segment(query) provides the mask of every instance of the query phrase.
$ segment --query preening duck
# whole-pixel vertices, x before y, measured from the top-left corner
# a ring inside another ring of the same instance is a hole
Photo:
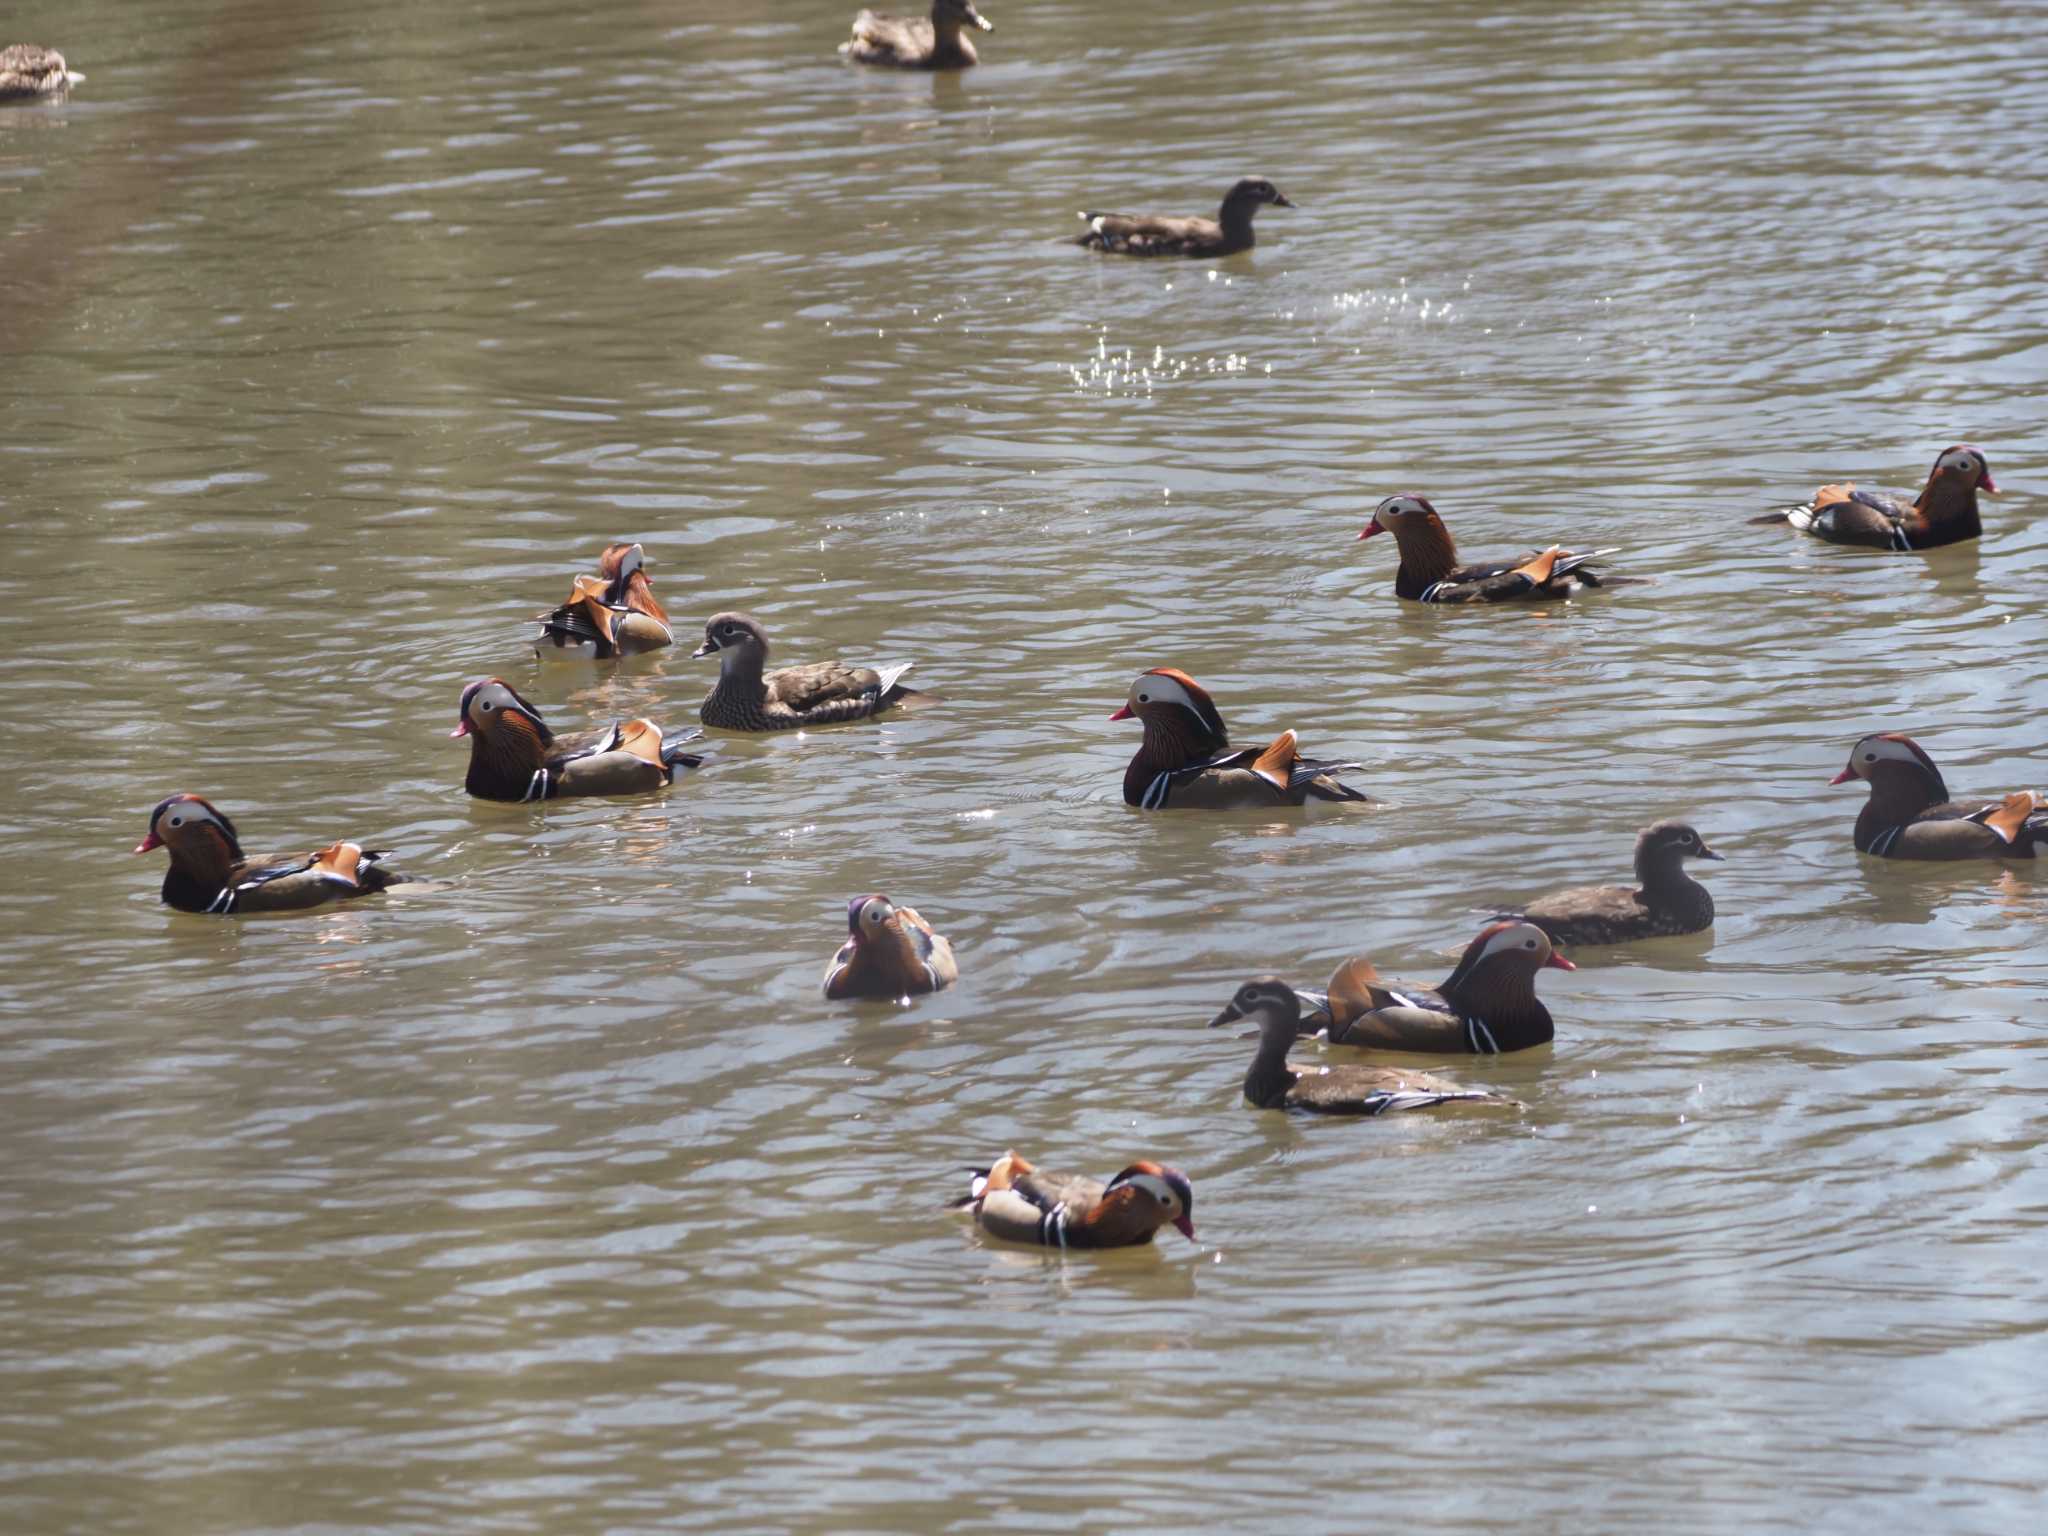
[[[896,999],[940,990],[957,980],[958,969],[949,941],[935,932],[916,910],[896,905],[880,893],[852,898],[847,911],[849,936],[833,958],[824,977],[823,990],[828,999],[861,998]]]
[[[1172,668],[1154,668],[1140,675],[1130,687],[1125,704],[1110,716],[1110,720],[1139,719],[1145,737],[1124,775],[1123,796],[1128,805],[1149,810],[1168,808],[1241,809],[1304,805],[1309,799],[1367,803],[1370,797],[1340,782],[1336,775],[1361,768],[1359,763],[1309,759],[1298,754],[1296,732],[1286,729],[1267,747],[1231,749],[1225,725],[1210,695],[1187,674]]]
[[[0,49],[0,103],[62,96],[75,84],[87,78],[81,73],[69,70],[63,55],[54,49],[28,44],[13,44]]]
[[[1106,1183],[1092,1178],[1042,1172],[1011,1149],[987,1169],[973,1170],[969,1194],[951,1203],[953,1208],[969,1210],[982,1230],[1005,1240],[1063,1248],[1094,1249],[1149,1244],[1160,1228],[1170,1224],[1193,1241],[1191,1181],[1177,1169],[1149,1160],[1133,1162]]]
[[[864,719],[893,707],[940,702],[936,697],[902,685],[899,680],[914,664],[906,661],[875,668],[851,666],[835,661],[783,668],[763,675],[770,642],[761,622],[742,612],[716,614],[705,624],[705,642],[692,656],[719,655],[721,675],[699,709],[705,725],[737,731],[762,732],[828,725]]]
[[[161,892],[161,901],[181,911],[221,915],[303,910],[380,892],[405,878],[381,865],[390,850],[366,849],[356,842],[338,841],[317,852],[250,856],[243,853],[233,821],[209,802],[196,794],[182,793],[164,798],[152,811],[146,836],[132,851],[138,855],[160,847],[168,849],[170,864]]]
[[[1870,784],[1870,795],[1855,824],[1853,839],[1857,851],[1885,858],[1930,861],[1982,858],[2031,859],[2048,835],[2048,797],[2031,791],[2016,791],[1994,802],[1953,800],[1933,759],[1911,737],[1896,732],[1868,735],[1855,744],[1846,767],[1829,782],[1837,785],[1859,778]]]
[[[668,735],[651,719],[637,718],[558,738],[536,709],[500,678],[487,678],[468,684],[461,697],[458,724],[448,735],[472,740],[466,788],[473,797],[518,802],[580,796],[628,795],[648,792],[672,784],[676,770],[699,767],[703,757],[681,751],[682,746],[702,734],[696,727]]]
[[[933,0],[928,20],[900,17],[867,9],[860,10],[852,25],[852,38],[838,46],[840,54],[854,62],[903,68],[936,70],[971,67],[979,61],[974,44],[962,33],[965,26],[992,33],[994,25],[980,14],[971,0]]]
[[[1315,1113],[1369,1116],[1463,1102],[1489,1106],[1514,1107],[1517,1101],[1481,1090],[1467,1089],[1440,1077],[1403,1068],[1342,1064],[1297,1071],[1286,1059],[1301,1030],[1300,1000],[1294,989],[1276,977],[1267,976],[1245,983],[1211,1023],[1212,1028],[1244,1018],[1258,1022],[1260,1041],[1244,1081],[1244,1098],[1256,1108],[1301,1110]]]
[[[1567,889],[1541,897],[1513,915],[1541,928],[1554,943],[1573,945],[1612,945],[1636,940],[1698,932],[1712,926],[1715,912],[1712,894],[1683,870],[1683,861],[1692,857],[1718,861],[1724,856],[1708,847],[1694,827],[1678,821],[1660,821],[1641,830],[1635,844],[1634,867],[1639,887],[1605,886]]]
[[[1409,493],[1384,498],[1358,537],[1362,541],[1384,532],[1392,534],[1400,554],[1395,590],[1398,597],[1425,603],[1489,603],[1556,600],[1570,597],[1582,587],[1602,587],[1609,580],[1590,563],[1616,552],[1610,548],[1576,554],[1555,545],[1535,554],[1509,560],[1460,565],[1455,546],[1438,512],[1426,498]]]
[[[1977,496],[1999,494],[1983,454],[1967,444],[1948,447],[1938,457],[1920,494],[1908,501],[1906,492],[1859,489],[1853,481],[1823,485],[1807,503],[1773,510],[1750,520],[1759,524],[1787,523],[1796,530],[1829,542],[1911,552],[1978,538],[1982,531]]]
[[[1288,208],[1296,207],[1271,181],[1261,177],[1243,177],[1226,193],[1216,218],[1133,215],[1085,210],[1078,215],[1090,227],[1073,243],[1109,253],[1136,256],[1216,257],[1250,249],[1256,245],[1253,218],[1259,207],[1269,205]]]
[[[539,618],[540,631],[535,641],[536,655],[542,659],[564,657],[603,660],[671,646],[675,639],[667,614],[655,596],[646,572],[643,546],[637,543],[613,542],[601,553],[598,575],[575,577],[570,600]]]

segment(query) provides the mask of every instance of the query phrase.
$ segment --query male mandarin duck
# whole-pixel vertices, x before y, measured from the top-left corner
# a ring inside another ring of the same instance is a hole
[[[1919,496],[1908,502],[1906,493],[1859,489],[1852,481],[1823,485],[1807,503],[1772,511],[1750,521],[1760,524],[1785,523],[1825,541],[1905,552],[1923,550],[1977,538],[1982,534],[1977,496],[1999,494],[1983,455],[1970,445],[1955,445],[1940,453]]]
[[[2029,791],[2017,791],[1994,803],[1953,801],[1934,761],[1915,741],[1902,733],[1878,733],[1856,742],[1846,767],[1829,782],[1837,785],[1859,778],[1870,784],[1870,795],[1854,826],[1854,845],[1858,851],[1886,858],[1933,861],[1979,858],[2031,859],[2048,836],[2048,797]]]
[[[994,25],[980,14],[971,0],[933,0],[928,21],[862,9],[852,24],[852,38],[839,45],[839,53],[853,62],[917,69],[952,69],[973,66],[979,61],[976,49],[962,31],[965,26],[992,33]]]
[[[695,728],[667,735],[653,720],[637,718],[558,738],[535,709],[500,678],[487,678],[467,685],[461,697],[458,724],[448,735],[471,738],[471,755],[466,781],[467,793],[479,798],[519,802],[578,796],[639,794],[672,784],[676,769],[698,767],[704,759],[679,749],[702,733]]]
[[[1553,1018],[1534,992],[1535,973],[1544,967],[1575,971],[1576,965],[1554,952],[1544,931],[1528,921],[1503,921],[1488,925],[1468,945],[1450,976],[1436,989],[1384,982],[1367,958],[1347,960],[1332,975],[1326,995],[1295,991],[1297,1013],[1305,1001],[1310,1007],[1308,1027],[1323,1023],[1330,1042],[1373,1049],[1450,1054],[1504,1054],[1548,1043],[1554,1036]],[[1231,1022],[1233,1002],[1211,1024]]]
[[[1567,889],[1541,897],[1513,915],[1543,929],[1553,943],[1573,945],[1609,945],[1650,938],[1695,933],[1712,926],[1716,909],[1710,892],[1685,872],[1681,864],[1689,857],[1720,861],[1724,856],[1708,847],[1695,829],[1678,821],[1659,821],[1638,833],[1633,864],[1640,887],[1606,886]]]
[[[160,847],[169,850],[170,866],[161,891],[161,901],[182,911],[211,914],[236,914],[303,910],[379,892],[406,878],[381,866],[390,850],[366,850],[355,842],[338,841],[317,852],[252,856],[243,854],[235,827],[227,816],[202,797],[183,792],[163,799],[151,812],[147,835],[132,851],[138,855]]]
[[[1211,1024],[1211,1028],[1249,1017],[1258,1024],[1260,1041],[1244,1081],[1244,1098],[1258,1109],[1296,1109],[1318,1113],[1370,1116],[1460,1102],[1513,1107],[1517,1101],[1481,1090],[1466,1089],[1443,1078],[1409,1069],[1347,1064],[1296,1071],[1286,1059],[1301,1030],[1300,1000],[1295,990],[1277,977],[1267,976],[1245,983]]]
[[[762,732],[828,725],[863,719],[893,707],[939,702],[934,696],[903,686],[899,680],[915,663],[905,662],[874,668],[849,666],[836,661],[783,668],[763,676],[770,643],[765,628],[747,613],[729,612],[714,615],[705,626],[706,641],[692,656],[720,656],[720,678],[699,709],[705,725],[739,731]]]
[[[1245,177],[1234,184],[1224,198],[1217,218],[1132,215],[1084,210],[1078,216],[1089,225],[1088,232],[1075,238],[1075,244],[1110,253],[1145,257],[1158,256],[1215,257],[1252,249],[1255,244],[1253,217],[1263,205],[1291,208],[1295,206],[1271,181],[1261,177]]]
[[[613,542],[601,553],[598,577],[577,576],[568,602],[539,618],[540,632],[534,643],[537,658],[564,657],[604,660],[666,647],[674,643],[673,629],[646,575],[644,550],[639,543]]]
[[[68,69],[63,55],[55,50],[31,44],[15,44],[0,49],[0,102],[63,96],[72,85],[86,79],[83,74]]]
[[[1156,668],[1139,675],[1112,720],[1139,719],[1145,739],[1126,770],[1122,795],[1128,805],[1149,810],[1167,808],[1240,809],[1303,805],[1309,799],[1369,803],[1370,797],[1340,782],[1335,775],[1362,767],[1360,763],[1311,760],[1298,755],[1295,731],[1285,730],[1267,747],[1230,748],[1224,722],[1209,694],[1185,673],[1173,668]]]
[[[1194,1241],[1191,1182],[1177,1169],[1149,1160],[1132,1163],[1106,1183],[1082,1176],[1059,1175],[1041,1171],[1011,1149],[986,1170],[974,1170],[969,1195],[951,1202],[952,1208],[970,1210],[981,1229],[1006,1240],[1064,1248],[1097,1249],[1148,1244],[1160,1228],[1169,1224]]]
[[[1397,494],[1382,501],[1358,538],[1363,541],[1383,532],[1392,533],[1400,555],[1395,591],[1400,598],[1427,603],[1491,603],[1569,598],[1580,586],[1600,588],[1610,581],[1589,564],[1616,551],[1605,548],[1578,555],[1554,545],[1534,555],[1481,564],[1461,565],[1453,542],[1439,514],[1427,499],[1414,494]]]
[[[915,909],[896,905],[880,893],[853,898],[848,904],[848,939],[835,954],[824,977],[823,992],[828,999],[863,998],[896,999],[941,990],[957,980],[958,970],[949,940],[937,934]]]

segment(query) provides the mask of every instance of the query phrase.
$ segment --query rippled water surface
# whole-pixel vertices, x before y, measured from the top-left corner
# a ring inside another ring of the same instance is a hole
[[[1966,795],[2042,785],[2048,68],[2031,5],[1110,5],[992,0],[981,69],[938,77],[855,70],[834,57],[852,2],[418,6],[29,0],[6,24],[89,75],[68,104],[0,109],[0,703],[10,869],[0,901],[0,1525],[24,1531],[1643,1529],[2017,1531],[2038,1518],[2044,1473],[2044,880],[2025,865],[1912,868],[1859,859],[1848,842],[1861,788],[1826,786],[1861,732],[1909,729]],[[1636,827],[1685,814],[1724,850],[1712,935],[1599,952],[1544,978],[1556,1046],[1448,1068],[1524,1099],[1524,1113],[1305,1124],[1242,1106],[1246,1045],[1199,1026],[1249,973],[1318,980],[1349,952],[1432,982],[1496,905],[1625,872]],[[474,806],[449,729],[466,679],[501,673],[564,726],[639,712],[687,722],[711,674],[681,650],[615,668],[534,665],[526,626],[615,535],[643,540],[679,624],[750,607],[788,658],[910,659],[947,708],[803,737],[718,737],[705,771],[657,799]],[[1359,757],[1379,808],[1352,816],[1139,816],[1118,795],[1135,733],[1106,719],[1142,667],[1191,671],[1246,740],[1294,724],[1309,751]],[[1190,1172],[1203,1242],[1068,1259],[990,1246],[942,1209],[968,1165],[1008,1147],[1102,1175],[1147,1154]],[[184,788],[215,798],[255,846],[390,845],[419,886],[295,919],[200,920],[158,905],[162,855],[128,858],[156,799]],[[1612,545],[1644,585],[1539,613],[1398,608],[1390,550],[1354,538],[1380,496],[1426,492],[1475,558],[1551,542]],[[2003,490],[1982,543],[1911,559],[1826,548],[1743,519],[1833,477],[1909,487],[1953,441],[1981,445]],[[852,894],[913,900],[957,944],[963,984],[909,1008],[826,1005],[816,987]],[[1287,190],[1253,253],[1203,265],[1107,260],[1062,244],[1081,205],[1198,213],[1253,170]]]

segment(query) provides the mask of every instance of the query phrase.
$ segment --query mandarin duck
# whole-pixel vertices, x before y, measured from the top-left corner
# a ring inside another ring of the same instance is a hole
[[[847,910],[849,936],[831,960],[822,985],[827,999],[864,998],[897,999],[941,990],[957,980],[958,970],[949,940],[937,934],[915,909],[896,905],[880,893],[850,899]]]
[[[55,50],[31,44],[16,44],[0,48],[0,102],[63,96],[70,87],[86,78],[83,74],[69,70],[63,55]]]
[[[1159,256],[1216,257],[1251,249],[1255,244],[1253,218],[1259,207],[1267,205],[1290,208],[1295,206],[1271,181],[1261,177],[1245,177],[1236,182],[1225,195],[1217,218],[1132,215],[1085,210],[1078,215],[1090,228],[1073,243],[1104,252],[1144,257]]]
[[[1720,861],[1724,856],[1708,847],[1694,828],[1678,821],[1660,821],[1641,830],[1635,843],[1634,868],[1640,887],[1606,886],[1567,889],[1541,897],[1511,916],[1539,926],[1554,943],[1573,945],[1610,945],[1642,939],[1696,933],[1713,925],[1715,910],[1710,891],[1683,871],[1682,862],[1689,857]]]
[[[479,798],[519,802],[578,796],[638,794],[672,784],[676,770],[699,767],[703,757],[683,752],[680,747],[702,734],[696,727],[668,735],[651,719],[637,718],[558,738],[536,709],[500,678],[487,678],[468,684],[461,696],[458,724],[448,735],[471,738],[471,756],[465,784],[469,794]]]
[[[2038,844],[2048,840],[2048,797],[2029,791],[2017,791],[1994,803],[1953,801],[1934,761],[1915,741],[1901,733],[1881,733],[1863,737],[1852,750],[1847,766],[1829,782],[1836,785],[1860,778],[1870,784],[1870,795],[1854,826],[1854,845],[1858,851],[1886,858],[1933,861],[1985,858],[2032,859]]]
[[[1386,983],[1366,958],[1349,959],[1336,969],[1324,994],[1295,990],[1297,1011],[1304,1015],[1304,1030],[1321,1025],[1330,1042],[1373,1049],[1452,1054],[1503,1054],[1549,1043],[1555,1034],[1551,1015],[1534,993],[1534,976],[1540,968],[1577,969],[1573,963],[1555,954],[1545,933],[1530,922],[1506,921],[1491,924],[1469,943],[1450,976],[1436,989]],[[1228,1006],[1211,1024],[1225,1024],[1235,1017]]]
[[[674,643],[673,630],[646,573],[643,547],[637,543],[613,542],[601,553],[598,576],[577,576],[568,602],[539,618],[540,632],[535,641],[536,656],[605,660],[666,647]]]
[[[1065,1248],[1101,1249],[1149,1244],[1160,1228],[1170,1223],[1192,1241],[1197,1238],[1191,1216],[1193,1188],[1181,1171],[1149,1160],[1132,1163],[1108,1181],[1043,1172],[1010,1149],[989,1168],[974,1170],[969,1195],[951,1202],[951,1208],[970,1210],[981,1229],[1006,1240]]]
[[[1517,1101],[1482,1090],[1465,1089],[1443,1078],[1409,1069],[1347,1064],[1296,1071],[1286,1059],[1302,1028],[1300,998],[1294,989],[1276,977],[1267,976],[1245,983],[1211,1023],[1211,1028],[1247,1018],[1256,1020],[1260,1040],[1243,1086],[1245,1100],[1260,1109],[1296,1109],[1318,1113],[1371,1116],[1461,1102],[1514,1107]]]
[[[763,675],[770,644],[765,628],[749,614],[730,612],[714,615],[705,625],[705,643],[692,654],[698,659],[716,653],[720,659],[720,678],[700,706],[700,717],[705,725],[737,731],[764,732],[835,724],[863,719],[893,707],[939,702],[935,696],[903,686],[899,680],[915,663],[901,662],[874,668],[849,666],[836,661],[783,668]]]
[[[1149,810],[1166,808],[1239,809],[1302,805],[1309,799],[1369,803],[1370,797],[1340,782],[1335,775],[1362,767],[1361,763],[1312,760],[1298,755],[1296,733],[1289,728],[1266,747],[1230,748],[1224,723],[1209,694],[1185,673],[1172,668],[1155,668],[1137,677],[1123,706],[1108,717],[1113,721],[1137,718],[1145,735],[1124,776],[1123,797],[1128,805]]]
[[[162,902],[182,911],[220,915],[303,910],[379,892],[406,878],[382,866],[390,850],[369,850],[354,842],[338,841],[317,852],[251,856],[243,854],[234,825],[226,815],[200,796],[183,792],[163,799],[151,812],[147,835],[131,852],[139,855],[160,847],[168,849],[170,864],[161,892]]]
[[[1906,493],[1859,489],[1852,481],[1823,485],[1807,503],[1773,510],[1750,520],[1758,524],[1788,523],[1796,530],[1830,542],[1909,552],[1978,538],[1982,534],[1977,495],[1999,495],[1984,456],[1970,445],[1956,445],[1940,453],[1919,496],[1908,502]]]
[[[1383,499],[1358,537],[1361,541],[1387,531],[1393,535],[1400,557],[1395,589],[1397,597],[1427,603],[1490,603],[1570,598],[1580,587],[1600,588],[1611,581],[1589,563],[1616,552],[1605,548],[1578,555],[1554,545],[1533,555],[1481,564],[1461,565],[1451,536],[1432,504],[1420,495],[1400,494]]]
[[[980,14],[971,0],[933,0],[928,21],[862,9],[853,21],[851,38],[839,45],[839,53],[853,62],[913,69],[953,69],[974,66],[979,60],[974,44],[961,33],[964,26],[992,33],[994,25]]]

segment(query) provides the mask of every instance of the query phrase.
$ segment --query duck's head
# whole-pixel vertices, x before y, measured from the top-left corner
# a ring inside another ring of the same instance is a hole
[[[935,25],[942,23],[972,26],[984,32],[993,32],[993,24],[981,14],[971,0],[934,0],[931,17]]]
[[[705,625],[705,643],[693,653],[693,657],[701,658],[723,651],[746,651],[751,649],[758,658],[765,658],[769,648],[768,637],[764,627],[750,615],[740,612],[724,612],[713,616]]]
[[[1868,735],[1856,743],[1843,770],[1830,780],[1831,785],[1839,785],[1854,779],[1872,780],[1887,764],[1919,771],[1940,782],[1939,770],[1929,755],[1910,737],[1902,733],[1891,732]]]
[[[1263,1034],[1283,1034],[1289,1043],[1300,1033],[1300,999],[1294,988],[1277,976],[1268,975],[1256,978],[1243,984],[1228,1003],[1210,1022],[1209,1027],[1214,1028],[1246,1019],[1257,1019]]]
[[[459,723],[448,735],[455,738],[476,735],[487,737],[517,720],[537,733],[545,743],[553,737],[538,711],[504,681],[494,677],[471,682],[463,691],[459,707]]]
[[[1536,972],[1544,968],[1576,970],[1576,964],[1555,952],[1547,934],[1532,922],[1510,920],[1488,925],[1470,942],[1442,989],[1446,993],[1465,990],[1524,992],[1532,988]]]
[[[1382,533],[1393,533],[1398,541],[1403,533],[1411,529],[1426,528],[1443,529],[1442,521],[1433,506],[1426,498],[1414,493],[1399,493],[1386,498],[1376,507],[1371,519],[1358,536],[1361,541]]]
[[[1112,721],[1136,718],[1149,724],[1178,720],[1198,727],[1201,734],[1223,740],[1227,735],[1225,725],[1210,695],[1186,673],[1170,667],[1152,669],[1139,675],[1130,688],[1124,705],[1109,717]]]
[[[613,601],[622,601],[624,588],[633,575],[643,571],[647,564],[642,544],[619,541],[608,545],[601,554],[599,562],[599,573],[610,590]]]
[[[874,938],[883,932],[896,917],[897,910],[890,898],[879,892],[851,899],[848,903],[848,926],[850,934],[855,941]]]
[[[1985,457],[1972,446],[1964,444],[1952,446],[1939,455],[1930,472],[1929,488],[1944,482],[1952,484],[1962,491],[1973,491],[1995,497],[2000,494],[1993,480]]]
[[[164,798],[151,812],[146,836],[131,851],[138,855],[167,845],[175,858],[181,849],[191,847],[203,838],[223,839],[230,857],[240,857],[238,836],[231,820],[205,799],[195,794],[181,793]]]
[[[1105,1198],[1121,1189],[1129,1188],[1154,1206],[1161,1224],[1170,1223],[1191,1241],[1197,1239],[1192,1217],[1192,1183],[1180,1170],[1148,1160],[1141,1160],[1128,1166],[1111,1179],[1104,1189]]]
[[[1721,861],[1724,856],[1708,847],[1698,832],[1687,823],[1667,820],[1651,824],[1639,833],[1636,846],[1636,860],[1639,867],[1646,862],[1678,861],[1687,858],[1700,858]]]
[[[1246,205],[1270,205],[1290,208],[1296,206],[1266,177],[1243,177],[1235,183],[1226,195],[1225,202]]]

